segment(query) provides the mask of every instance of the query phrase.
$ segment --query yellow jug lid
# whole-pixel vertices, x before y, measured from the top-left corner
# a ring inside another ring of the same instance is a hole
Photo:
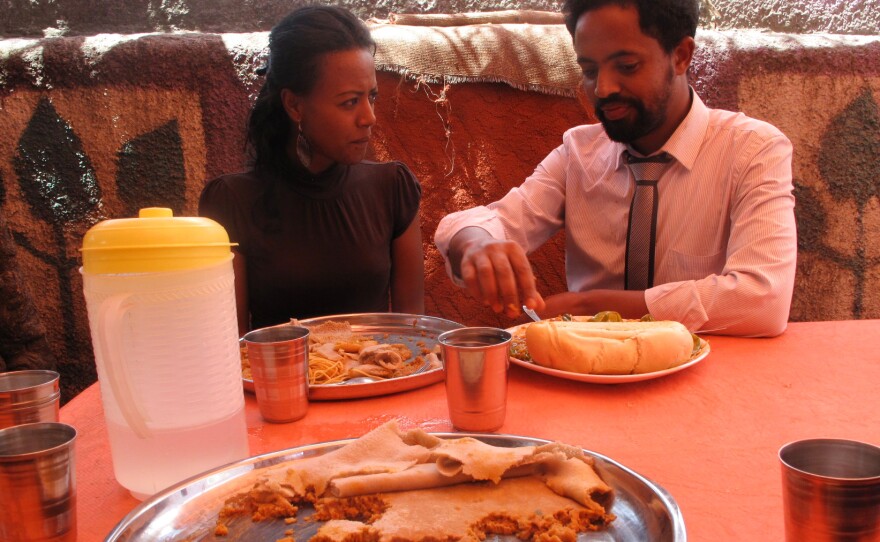
[[[113,219],[100,222],[88,230],[84,238],[81,250],[83,259],[83,272],[93,274],[134,273],[171,271],[195,269],[216,264],[231,258],[231,245],[227,232],[219,223],[205,217],[174,217],[171,208],[141,208],[138,218]]]

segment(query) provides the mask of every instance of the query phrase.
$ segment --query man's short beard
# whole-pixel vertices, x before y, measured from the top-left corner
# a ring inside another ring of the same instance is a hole
[[[657,107],[654,111],[649,111],[642,100],[623,97],[617,93],[596,102],[595,112],[610,139],[614,141],[629,144],[649,134],[664,124],[667,119],[667,111],[672,91],[672,81],[674,77],[674,72],[670,66],[666,79],[666,85],[654,101]],[[635,120],[631,122],[626,118],[614,121],[606,119],[601,107],[605,103],[625,103],[635,111]]]
[[[666,112],[665,101],[661,110],[654,112],[650,112],[645,108],[644,103],[638,100],[631,100],[613,96],[603,101],[612,102],[626,102],[635,112],[635,120],[631,121],[626,118],[613,121],[606,119],[601,109],[597,106],[596,114],[609,138],[614,141],[629,144],[648,134],[663,124],[666,119]]]

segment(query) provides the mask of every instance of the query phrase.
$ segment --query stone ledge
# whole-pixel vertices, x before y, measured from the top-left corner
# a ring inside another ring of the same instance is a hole
[[[110,32],[117,33],[131,33],[165,31],[238,32],[267,31],[296,5],[288,0],[257,0],[246,2],[238,0],[189,0],[185,2],[145,2],[139,0],[71,0],[37,1],[9,0],[0,14],[0,36],[87,35]],[[701,0],[701,24],[707,28],[732,29],[760,28],[783,33],[803,33],[826,32],[853,35],[880,35],[880,10],[874,0]],[[454,14],[468,12],[486,13],[501,10],[534,10],[558,12],[563,4],[558,0],[515,0],[475,2],[471,0],[444,0],[402,3],[391,0],[340,0],[337,4],[347,7],[364,20],[371,18],[390,19],[395,13],[420,14]]]

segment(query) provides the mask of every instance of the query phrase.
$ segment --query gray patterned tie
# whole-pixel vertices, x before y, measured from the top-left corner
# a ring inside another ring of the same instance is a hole
[[[666,153],[644,158],[636,157],[625,151],[624,158],[637,181],[631,205],[627,236],[625,276],[625,289],[630,290],[644,290],[653,286],[654,272],[654,258],[658,205],[657,183],[672,157]]]

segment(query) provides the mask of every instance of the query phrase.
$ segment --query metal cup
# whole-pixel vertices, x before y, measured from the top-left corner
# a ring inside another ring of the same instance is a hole
[[[244,335],[242,342],[246,345],[248,358],[250,362],[255,393],[261,415],[266,421],[280,423],[295,421],[305,416],[307,411],[309,386],[308,381],[308,352],[309,330],[305,327],[290,325],[280,325],[252,331]]]
[[[790,542],[845,541],[860,542],[880,542],[880,448],[866,443],[839,439],[810,439],[788,443],[778,451],[782,467],[782,484],[786,540]]]
[[[0,508],[0,542],[26,542],[37,541],[68,542],[76,539],[76,488],[74,442],[76,437],[76,428],[66,424],[52,422],[19,425],[0,430],[0,493],[3,497],[3,504]]]
[[[444,332],[437,339],[441,345],[446,375],[446,390],[450,419],[456,429],[466,431],[495,431],[503,425],[506,413],[510,333],[501,329],[486,327],[467,327]]]
[[[47,422],[57,422],[59,418],[59,375],[56,371],[44,370],[25,370],[0,373],[0,429],[28,423]]]

